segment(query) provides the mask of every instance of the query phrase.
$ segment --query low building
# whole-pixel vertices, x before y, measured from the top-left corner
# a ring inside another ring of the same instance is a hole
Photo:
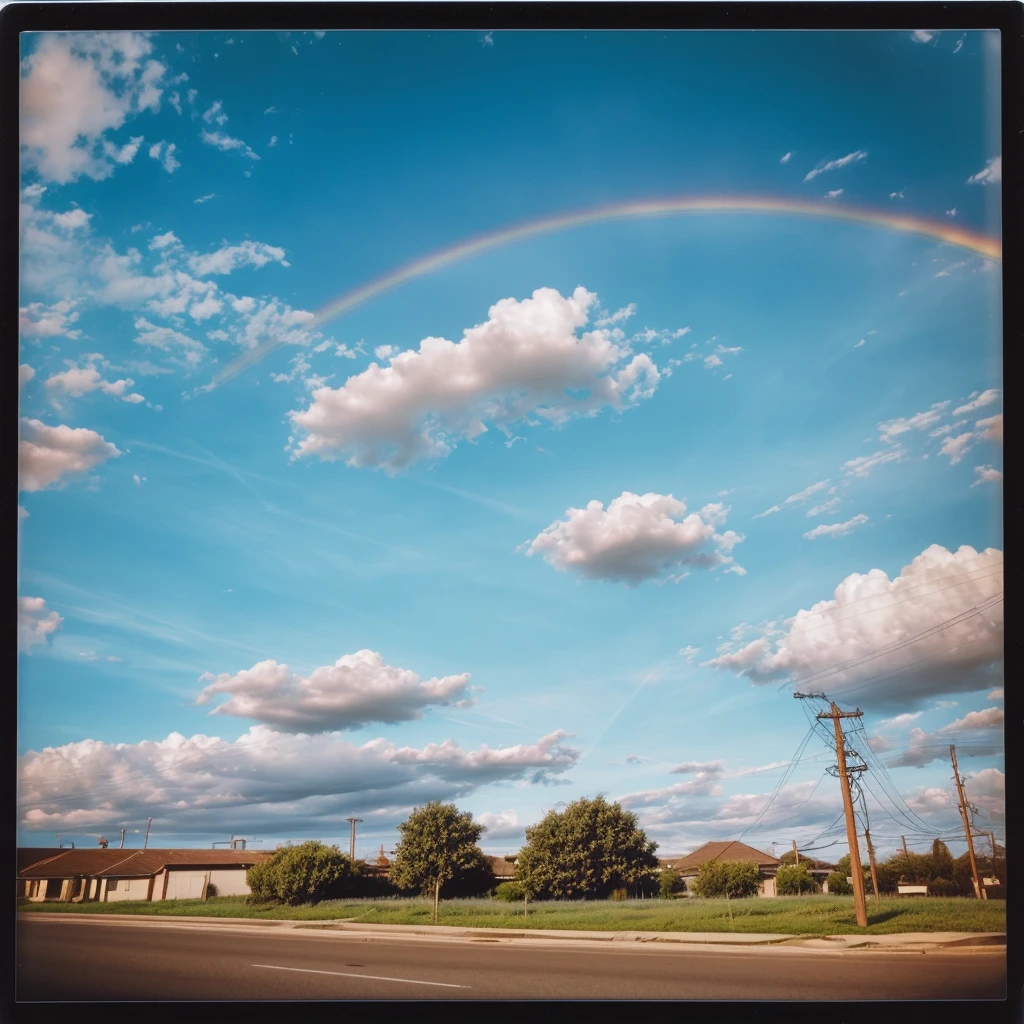
[[[495,884],[514,880],[516,876],[516,857],[513,855],[501,856],[485,855],[490,863]]]
[[[78,902],[95,901],[186,899],[200,899],[213,892],[219,895],[248,895],[247,869],[270,856],[268,852],[241,850],[169,850],[159,849],[137,850],[113,849],[38,851],[38,857],[27,851],[19,851],[18,896],[35,902],[48,901]]]
[[[663,861],[660,865],[676,870],[686,883],[688,891],[693,880],[698,875],[701,865],[710,862],[735,863],[748,862],[756,864],[761,878],[758,896],[776,896],[775,877],[781,862],[773,856],[757,850],[739,841],[726,842],[708,842],[693,852],[682,857]]]

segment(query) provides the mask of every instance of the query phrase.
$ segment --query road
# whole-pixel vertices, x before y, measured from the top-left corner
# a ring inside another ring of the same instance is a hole
[[[19,919],[16,998],[21,1002],[58,1001],[194,1000],[198,1001],[498,999],[907,1000],[1005,999],[1006,953],[993,951],[879,952],[867,951],[823,952],[798,949],[661,947],[531,939],[451,939],[382,937],[323,931],[245,926],[214,926],[154,921],[82,921],[69,916],[41,915]]]

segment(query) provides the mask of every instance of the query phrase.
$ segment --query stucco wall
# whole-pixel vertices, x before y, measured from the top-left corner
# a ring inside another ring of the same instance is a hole
[[[117,889],[111,889],[112,879],[107,880],[105,900],[109,902],[129,900],[148,900],[150,878],[146,878],[122,879],[116,880]]]

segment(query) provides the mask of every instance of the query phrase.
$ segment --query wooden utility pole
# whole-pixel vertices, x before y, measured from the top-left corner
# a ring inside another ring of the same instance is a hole
[[[799,863],[799,857],[797,844],[796,840],[793,840],[794,866],[797,866]]]
[[[841,724],[842,718],[860,718],[863,714],[859,709],[853,712],[842,712],[834,701],[830,701],[830,713],[821,713],[815,716],[819,719],[831,719],[834,726],[839,777],[841,784],[851,865],[852,882],[857,925],[862,928],[867,928],[867,919],[863,876],[850,785],[850,772],[847,767],[846,761],[845,740]]]
[[[988,834],[990,841],[992,852],[992,875],[998,879],[997,868],[997,853],[995,836],[993,831],[989,831]]]
[[[959,772],[955,751],[955,745],[950,745],[950,753],[959,800],[959,806],[964,826],[976,898],[983,899],[983,890],[979,878],[970,823],[968,815],[967,803],[963,785]]]
[[[152,820],[152,816],[148,819],[144,842],[144,849],[148,849],[148,841]]]
[[[867,827],[865,831],[865,836],[869,857],[870,870],[874,897],[878,901],[879,895],[876,865],[874,851],[870,835],[870,831]]]
[[[907,865],[908,873],[907,881],[911,883],[912,879],[909,876],[911,872],[911,864],[907,847],[905,836],[901,836],[902,845]]]
[[[121,830],[121,837],[119,849],[123,849],[124,847],[125,839],[127,830],[123,827]]]

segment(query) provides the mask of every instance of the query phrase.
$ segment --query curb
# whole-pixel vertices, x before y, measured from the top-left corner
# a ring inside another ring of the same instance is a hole
[[[869,951],[924,953],[928,950],[955,949],[963,950],[1006,948],[1006,935],[1001,933],[944,933],[945,938],[933,940],[920,933],[907,934],[902,943],[898,935],[861,938],[857,935],[823,936],[766,933],[752,934],[747,938],[735,933],[701,933],[607,932],[560,929],[533,929],[465,928],[449,926],[419,926],[359,923],[352,918],[308,922],[302,921],[200,916],[85,914],[64,915],[18,912],[19,919],[79,919],[89,921],[182,923],[213,927],[217,925],[358,933],[366,934],[465,939],[472,941],[537,940],[698,946],[704,948],[717,946],[762,948],[774,946],[811,951]]]

